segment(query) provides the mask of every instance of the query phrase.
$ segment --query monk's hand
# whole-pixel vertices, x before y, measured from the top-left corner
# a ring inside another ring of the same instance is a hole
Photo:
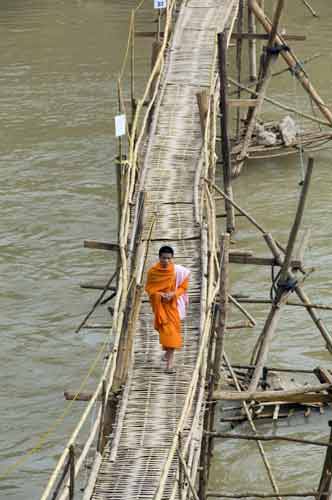
[[[168,293],[167,294],[167,300],[170,301],[172,300],[175,295],[175,292],[170,292]]]

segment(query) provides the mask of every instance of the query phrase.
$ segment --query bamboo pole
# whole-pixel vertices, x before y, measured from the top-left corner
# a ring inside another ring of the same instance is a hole
[[[189,485],[194,500],[200,500],[198,496],[193,483],[192,482],[187,466],[183,457],[181,453],[177,447],[177,453],[180,461],[182,465],[183,470]]]
[[[295,75],[302,85],[304,89],[308,92],[311,98],[318,107],[331,126],[332,124],[332,114],[315,89],[306,75],[301,68],[299,61],[291,51],[282,51],[281,54],[287,64],[292,68]],[[271,33],[272,29],[271,24],[263,10],[260,7],[256,0],[250,0],[250,4],[251,10],[263,27],[267,33]],[[280,45],[285,45],[284,41],[281,35],[279,33],[276,37],[276,42]]]
[[[291,260],[296,240],[300,227],[304,213],[305,204],[309,190],[310,183],[314,166],[314,160],[310,156],[308,163],[305,177],[304,182],[302,189],[298,207],[295,218],[289,237],[283,264],[281,269],[280,278],[279,282],[283,282],[287,279]]]
[[[274,477],[272,470],[267,457],[265,453],[264,447],[260,441],[256,441],[258,448],[260,454],[262,459],[270,481],[273,488],[279,499],[281,500],[281,496],[279,494],[279,489]],[[247,403],[244,400],[242,403],[243,407],[250,426],[253,432],[257,435],[257,430]],[[241,392],[241,388],[236,375],[225,353],[224,354],[224,359],[227,367],[232,377],[235,384],[236,388],[239,393]]]
[[[251,391],[251,390],[239,392],[225,391],[215,391],[213,394],[213,400],[236,401],[267,401],[287,401],[293,396],[302,396],[311,393],[319,393],[327,391],[331,391],[332,387],[331,383],[323,383],[325,384],[313,385],[309,385],[294,389],[277,391]],[[330,394],[330,400],[332,397]]]
[[[249,61],[249,77],[251,81],[257,80],[257,70],[256,47],[256,40],[248,38]],[[252,34],[256,34],[256,28],[255,17],[251,9],[251,4],[250,0],[248,2],[248,33]]]
[[[70,444],[69,451],[69,460],[70,464],[69,471],[70,478],[69,483],[69,500],[73,500],[74,499],[75,489],[75,455],[74,446]]]
[[[82,329],[86,322],[91,316],[95,310],[99,305],[107,292],[109,289],[110,285],[118,274],[119,270],[117,269],[111,276],[105,286],[102,292],[98,298],[93,305],[91,309],[86,315],[76,330],[75,333],[79,333],[81,329]]]
[[[302,0],[303,5],[304,4],[314,17],[319,17],[317,13],[314,10],[307,0]]]
[[[289,301],[289,300],[285,302],[285,305],[310,309],[328,310],[332,311],[332,306],[321,304],[310,303],[310,305],[304,303]],[[242,299],[237,299],[239,303],[252,304],[271,304],[272,302],[271,300],[263,299],[244,299],[240,298]]]
[[[216,387],[219,383],[221,362],[224,352],[224,338],[226,327],[228,312],[228,304],[229,272],[229,253],[230,237],[229,232],[221,235],[220,256],[220,274],[219,297],[219,318],[216,331],[216,342],[214,358],[213,371],[214,386]]]
[[[310,158],[309,160],[304,183],[302,187],[299,201],[296,212],[295,218],[288,241],[285,258],[281,270],[281,274],[278,283],[278,290],[276,299],[272,305],[261,335],[261,344],[257,356],[257,363],[249,385],[249,391],[255,391],[259,383],[268,354],[272,340],[276,330],[281,314],[282,305],[286,302],[293,289],[285,286],[286,280],[289,276],[289,267],[296,238],[299,231],[303,216],[313,170],[313,159]]]
[[[281,492],[277,495],[278,494],[268,494],[257,492],[245,493],[241,494],[231,493],[225,493],[215,492],[209,491],[206,498],[235,498],[237,499],[254,497],[259,498],[292,497],[318,497],[318,493],[316,492],[293,493],[287,492]],[[322,494],[325,498],[330,493],[326,492]]]
[[[298,284],[295,288],[295,292],[305,306],[309,306],[306,308],[313,321],[317,327],[325,341],[327,349],[332,353],[332,338],[329,332],[325,326],[322,320],[317,315],[315,311],[311,306],[311,302],[309,298],[302,288]],[[271,235],[265,233],[264,238],[275,258],[280,265],[282,264],[282,259],[279,251]],[[289,276],[292,278],[294,277],[293,273],[289,272]]]
[[[136,105],[135,107],[135,10],[132,10],[131,17],[131,76],[130,74],[131,80],[130,84],[131,94],[131,108],[132,112],[131,121],[133,124],[135,112]]]
[[[329,448],[332,448],[332,443],[314,440],[310,440],[283,436],[273,435],[253,435],[247,434],[229,433],[215,432],[208,435],[213,439],[236,439],[250,441],[279,441],[293,443],[297,443],[307,445],[311,445]]]
[[[324,496],[326,496],[321,493],[327,491],[331,494],[330,487],[331,487],[332,471],[332,448],[328,447],[326,454],[318,489],[318,500],[323,500]],[[330,436],[329,441],[331,447],[332,445],[332,421],[329,421],[330,432]]]
[[[232,171],[230,151],[230,146],[228,132],[228,116],[227,93],[227,64],[226,60],[227,56],[227,36],[225,32],[218,33],[218,53],[219,69],[220,91],[220,99],[219,101],[221,118],[220,123],[222,142],[223,172],[224,189],[228,196],[233,200],[233,192],[231,183]],[[232,234],[235,229],[235,217],[233,205],[225,199],[225,208],[227,221],[226,225],[228,233]]]
[[[284,110],[295,114],[313,122],[316,123],[327,126],[330,126],[330,123],[321,119],[298,110],[288,105],[283,104],[275,99],[265,96],[264,100],[279,108]],[[237,82],[229,76],[228,81],[235,86],[240,88],[255,97],[258,95],[256,91],[244,85]]]
[[[236,40],[236,59],[237,81],[241,84],[242,76],[242,51],[243,41],[241,36]],[[243,31],[244,19],[244,0],[239,0],[238,15],[237,28],[237,32],[242,35]],[[241,112],[240,107],[236,111],[236,135],[239,140],[240,134]],[[237,98],[240,99],[241,97],[241,90],[240,86],[237,90]]]
[[[244,308],[241,305],[238,300],[233,297],[233,296],[229,294],[228,297],[229,301],[242,312],[242,313],[249,321],[252,326],[256,326],[256,322],[252,315]]]
[[[247,155],[250,144],[256,123],[257,116],[260,114],[265,98],[266,93],[272,77],[272,67],[278,57],[278,52],[272,55],[271,50],[274,44],[284,4],[284,0],[278,0],[276,7],[271,31],[269,37],[265,56],[263,53],[262,62],[262,77],[256,89],[257,97],[257,103],[255,107],[250,109],[248,113],[248,122],[241,152],[237,159],[237,165],[233,172],[233,175],[239,175],[241,171],[243,163]],[[249,3],[249,9],[250,7],[250,1]]]

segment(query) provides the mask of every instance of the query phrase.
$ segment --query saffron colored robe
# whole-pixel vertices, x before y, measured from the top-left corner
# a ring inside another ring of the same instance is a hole
[[[170,348],[179,349],[182,347],[181,322],[185,315],[185,308],[188,302],[187,290],[189,283],[189,270],[181,266],[170,264],[164,269],[159,262],[151,267],[148,272],[146,285],[145,289],[148,294],[154,315],[154,327],[159,333],[160,343],[164,349]],[[162,300],[161,293],[175,292],[174,296],[170,301]]]

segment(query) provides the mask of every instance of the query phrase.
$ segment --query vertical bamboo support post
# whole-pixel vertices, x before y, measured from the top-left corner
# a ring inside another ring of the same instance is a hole
[[[230,146],[228,132],[228,114],[227,91],[227,86],[228,82],[227,75],[227,65],[226,61],[227,53],[227,37],[224,31],[218,34],[218,45],[219,67],[220,91],[220,122],[222,141],[223,171],[224,189],[227,195],[233,200],[233,194],[231,182],[231,165]],[[227,232],[231,234],[235,231],[235,214],[233,206],[229,201],[225,199],[226,222]]]
[[[214,361],[213,372],[214,384],[215,388],[218,384],[220,377],[220,367],[224,352],[224,338],[226,327],[228,309],[229,268],[229,256],[230,234],[226,233],[221,235],[220,256],[220,272],[219,295],[219,318],[216,333],[216,341]]]
[[[158,58],[160,50],[161,50],[163,43],[159,40],[155,40],[152,45],[151,67],[151,70],[153,70]],[[150,91],[150,98],[152,98],[154,94],[155,89],[158,78],[159,77],[160,69],[157,70],[155,74],[154,78],[151,84]]]
[[[249,55],[249,73],[250,81],[254,81],[257,80],[257,70],[256,47],[256,40],[249,37],[248,43]],[[256,28],[255,17],[251,9],[251,0],[248,0],[248,34],[256,34]]]
[[[215,335],[216,323],[219,310],[216,304],[214,304],[213,314],[209,341],[207,361],[207,373],[208,389],[207,400],[209,403],[204,410],[203,434],[201,444],[199,476],[199,491],[198,493],[200,500],[206,500],[206,491],[208,483],[213,445],[213,441],[210,436],[209,438],[207,433],[213,431],[214,427],[215,406],[216,402],[212,401],[212,397],[214,389],[213,366],[213,356],[215,345]]]
[[[331,446],[327,448],[321,477],[319,485],[318,490],[317,500],[325,500],[331,496],[325,493],[330,493],[330,489],[332,476],[332,448]],[[331,419],[328,423],[330,430],[330,434],[329,443],[332,443],[332,422]]]
[[[122,205],[124,192],[123,187],[123,169],[122,162],[123,158],[122,145],[122,138],[123,137],[119,136],[118,141],[118,159],[116,165],[116,175],[117,197],[117,213],[118,217],[117,232],[117,241],[120,242],[120,233],[122,213]],[[118,109],[120,115],[122,112],[121,86],[120,77],[118,80]],[[117,270],[120,266],[120,252],[117,252],[117,260],[116,264]],[[117,285],[119,278],[119,273],[117,276]]]
[[[69,500],[70,500],[74,499],[75,489],[75,455],[74,446],[70,444],[69,450],[69,454],[70,468],[69,472],[70,476],[69,487]]]
[[[242,49],[243,41],[241,36],[243,32],[244,8],[244,0],[239,0],[238,16],[237,25],[237,30],[239,37],[236,44],[236,60],[237,76],[237,80],[241,85],[242,69]],[[239,106],[236,111],[236,135],[239,140],[240,135],[241,110]],[[239,100],[241,97],[241,89],[239,86],[237,90],[237,96]]]
[[[135,122],[134,121],[134,117],[136,108],[135,97],[135,11],[133,10],[131,14],[131,35],[130,33],[131,41],[131,95],[131,109],[132,113],[131,118],[131,123]]]
[[[161,27],[161,17],[162,13],[160,8],[158,11],[158,17],[157,24],[158,22],[157,35],[157,41],[160,41]]]

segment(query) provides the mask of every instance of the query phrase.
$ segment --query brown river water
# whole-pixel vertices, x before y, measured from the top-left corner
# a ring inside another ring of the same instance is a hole
[[[112,124],[116,108],[116,80],[124,54],[130,11],[137,4],[131,0],[2,0],[0,4],[0,88],[1,236],[0,271],[2,279],[1,302],[1,369],[0,498],[22,500],[38,498],[63,447],[82,411],[84,403],[76,403],[61,425],[53,427],[64,410],[63,391],[78,388],[104,338],[104,334],[92,329],[78,335],[73,332],[97,295],[78,288],[81,282],[109,275],[114,263],[110,254],[83,250],[83,239],[113,240],[116,236],[116,212],[114,158],[116,150]],[[234,186],[236,198],[282,241],[286,240],[298,196],[301,167],[299,157],[288,159],[250,162]],[[315,301],[331,303],[332,258],[331,251],[331,149],[315,154],[316,167],[304,223],[313,230],[306,263],[316,269],[305,284],[308,292]],[[326,102],[332,105],[331,23],[332,7],[330,0],[315,0],[314,7],[322,17],[314,19],[299,0],[290,0],[284,22],[290,32],[307,34],[309,40],[293,45],[301,60],[320,51],[322,55],[308,66],[309,74]],[[319,365],[332,368],[331,358],[308,315],[301,308],[291,308],[281,321],[269,360],[270,364],[286,367],[313,368]],[[216,446],[212,474],[212,486],[226,492],[270,490],[255,444],[230,441]],[[266,449],[281,490],[302,491],[315,489],[325,452],[310,446],[267,443]],[[279,422],[276,428],[279,433],[312,438],[327,438],[330,414],[328,410],[322,415],[313,412],[308,418],[300,414]],[[269,291],[269,270],[235,266],[231,278],[233,291],[267,298]],[[247,361],[267,312],[266,307],[249,306],[258,321],[257,329],[235,331],[228,336],[227,351],[233,362]],[[290,74],[274,79],[270,95],[309,111],[308,100]],[[140,95],[146,81],[152,41],[139,39],[136,52],[136,91]],[[243,219],[239,219],[237,239],[240,247],[266,253],[262,241]],[[139,18],[138,29],[154,30],[152,0],[147,0]],[[48,429],[42,449],[29,453]],[[332,314],[324,311],[321,316],[332,329]],[[259,431],[270,432],[271,424],[259,424]],[[4,478],[3,473],[18,460],[19,464]],[[99,374],[94,374],[89,383],[93,388]],[[266,107],[268,116],[274,116],[274,108]],[[99,313],[96,320],[109,321]]]

